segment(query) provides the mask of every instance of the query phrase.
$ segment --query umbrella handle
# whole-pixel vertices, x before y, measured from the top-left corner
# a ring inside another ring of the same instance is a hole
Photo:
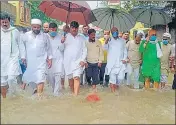
[[[68,23],[68,22],[70,11],[71,2],[69,2],[68,14],[67,15],[66,26]]]
[[[64,37],[65,37],[67,33],[65,31],[64,33]]]

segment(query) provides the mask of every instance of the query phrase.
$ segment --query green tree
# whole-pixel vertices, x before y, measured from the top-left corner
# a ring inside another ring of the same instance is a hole
[[[158,6],[156,7],[164,5],[163,3],[166,3],[166,1],[141,1],[135,0],[131,0],[129,1],[121,1],[121,3],[117,5],[113,5],[109,6],[108,3],[108,1],[102,1],[102,2],[106,7],[110,7],[124,10],[124,11],[128,12],[135,7],[140,6],[151,6],[149,5],[154,6]]]
[[[29,1],[32,3],[31,10],[31,18],[39,18],[43,23],[46,22],[53,22],[57,24],[58,25],[62,25],[63,23],[62,22],[55,19],[53,19],[47,16],[41,11],[38,9],[39,4],[40,6],[41,0],[38,1]]]
[[[175,29],[176,31],[176,1],[169,1],[166,3],[168,3],[166,7],[165,6],[165,11],[169,11],[168,12],[172,18],[172,22],[168,24],[170,30],[171,29]]]

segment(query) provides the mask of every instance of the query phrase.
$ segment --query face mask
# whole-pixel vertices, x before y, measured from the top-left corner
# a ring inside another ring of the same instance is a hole
[[[37,35],[40,33],[40,30],[33,30],[33,33]]]
[[[155,36],[151,36],[150,39],[150,41],[155,41],[157,37]]]
[[[104,35],[104,38],[107,39],[109,38],[109,35]]]
[[[163,44],[166,45],[168,44],[168,40],[163,40]]]
[[[118,32],[113,32],[112,35],[114,38],[118,37]]]
[[[57,34],[57,32],[53,31],[49,33],[51,37],[55,37]]]

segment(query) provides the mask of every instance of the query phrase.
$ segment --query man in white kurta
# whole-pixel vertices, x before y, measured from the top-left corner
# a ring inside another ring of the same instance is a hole
[[[64,52],[64,65],[65,73],[67,76],[69,80],[69,84],[71,88],[72,92],[74,92],[74,95],[77,95],[79,91],[80,81],[80,75],[83,73],[85,60],[87,55],[87,50],[86,45],[82,36],[78,35],[78,30],[79,26],[78,22],[74,21],[70,23],[70,33],[67,34],[65,38],[63,38],[61,42],[64,42],[65,47]]]
[[[61,88],[61,76],[64,74],[62,73],[64,68],[63,67],[63,56],[64,44],[59,41],[61,41],[61,37],[57,32],[57,24],[53,23],[50,23],[49,26],[49,39],[51,46],[53,58],[52,61],[52,66],[49,70],[48,68],[48,74],[49,82],[52,86],[54,95],[57,96],[59,95],[59,92]]]
[[[6,99],[7,85],[9,85],[9,92],[13,93],[14,92],[15,85],[17,85],[17,81],[16,77],[20,74],[21,68],[20,70],[19,57],[21,58],[24,63],[25,59],[25,49],[24,45],[20,40],[20,34],[18,30],[14,27],[10,26],[10,17],[7,15],[1,15],[1,93],[4,99],[5,97]]]
[[[113,91],[114,93],[117,87],[116,84],[118,79],[118,81],[123,81],[125,73],[126,66],[125,65],[127,58],[127,54],[126,43],[123,39],[118,37],[118,30],[115,26],[111,31],[112,35],[112,38],[108,39],[107,38],[104,47],[104,49],[108,50],[107,64],[106,67],[106,75],[108,75],[110,76],[110,80],[109,80],[112,93]]]
[[[23,41],[25,43],[27,60],[27,68],[23,76],[23,82],[26,83],[36,83],[37,85],[37,91],[38,95],[41,95],[43,91],[44,85],[45,80],[46,82],[46,74],[47,68],[49,68],[51,67],[52,63],[52,53],[48,35],[42,32],[41,31],[42,22],[38,19],[32,19],[31,23],[32,27],[32,31],[27,32],[23,38],[24,38]],[[48,67],[47,66],[46,62],[48,62]],[[48,61],[47,59],[48,57]]]

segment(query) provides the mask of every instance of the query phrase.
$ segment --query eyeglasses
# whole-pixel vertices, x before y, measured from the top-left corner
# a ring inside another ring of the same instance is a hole
[[[152,36],[156,36],[156,34],[152,34]]]

